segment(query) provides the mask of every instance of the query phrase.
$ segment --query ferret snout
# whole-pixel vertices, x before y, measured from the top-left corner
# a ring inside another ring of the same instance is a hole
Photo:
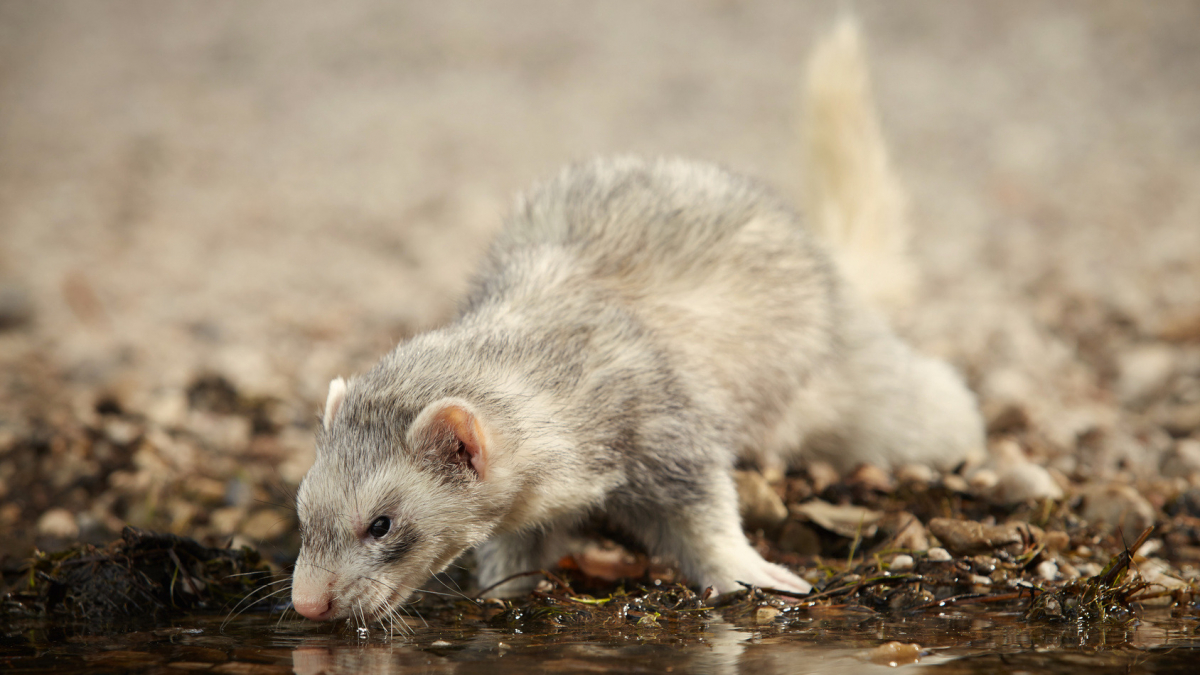
[[[314,596],[298,596],[294,591],[293,596],[293,606],[296,611],[307,618],[316,621],[323,621],[329,619],[334,613],[332,594],[328,593]]]
[[[293,581],[292,600],[293,608],[301,615],[315,621],[324,621],[332,618],[335,612],[334,605],[334,596],[331,588],[334,580],[331,576],[325,583],[318,583],[310,585],[297,578]]]

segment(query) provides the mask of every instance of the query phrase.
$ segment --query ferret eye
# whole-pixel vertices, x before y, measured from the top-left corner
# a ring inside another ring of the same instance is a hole
[[[373,537],[377,539],[384,537],[390,530],[391,520],[386,516],[380,516],[373,521],[368,530],[368,533]]]

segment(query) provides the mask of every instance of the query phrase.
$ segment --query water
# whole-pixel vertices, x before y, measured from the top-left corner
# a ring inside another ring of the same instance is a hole
[[[222,626],[223,617],[197,616],[156,628],[123,631],[115,627],[49,625],[43,622],[9,623],[0,647],[0,668],[19,673],[176,673],[193,672],[315,675],[319,673],[488,673],[496,675],[542,673],[749,673],[753,675],[892,672],[891,652],[880,653],[879,646],[890,641],[920,645],[920,652],[901,650],[899,667],[910,673],[1054,672],[1059,673],[1200,673],[1200,616],[1163,610],[1146,611],[1133,624],[1080,631],[1067,626],[1029,625],[1016,614],[992,611],[959,611],[894,617],[854,610],[808,609],[785,611],[774,617],[730,610],[714,611],[689,623],[647,622],[630,617],[577,626],[534,621],[523,627],[497,626],[494,618],[452,611],[410,621],[412,634],[386,635],[377,629],[365,632],[266,615],[242,615]]]

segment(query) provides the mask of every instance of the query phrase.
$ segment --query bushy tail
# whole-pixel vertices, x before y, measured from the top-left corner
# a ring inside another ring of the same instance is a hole
[[[910,235],[906,194],[891,166],[871,91],[870,80],[857,22],[847,17],[818,44],[808,66],[803,135],[807,158],[807,199],[812,227],[826,242],[843,273],[869,302],[883,309],[896,309],[910,302],[918,280],[908,252]]]

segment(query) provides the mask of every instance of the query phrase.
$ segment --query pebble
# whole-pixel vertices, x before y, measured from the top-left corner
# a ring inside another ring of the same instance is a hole
[[[934,470],[930,466],[919,464],[907,464],[896,471],[896,480],[902,484],[912,484],[927,485],[933,483],[936,477]]]
[[[1124,351],[1118,355],[1117,362],[1118,375],[1115,389],[1122,402],[1131,403],[1147,399],[1165,387],[1176,370],[1176,350],[1168,345],[1157,343],[1136,346]]]
[[[986,494],[992,502],[1010,506],[1027,502],[1048,499],[1062,499],[1063,491],[1047,469],[1035,463],[1028,462],[1012,465],[1000,472],[997,481]]]
[[[453,645],[449,642],[444,640],[438,640],[433,642],[430,646],[436,648],[443,648],[450,647]]]
[[[999,481],[999,478],[995,472],[989,469],[980,469],[972,474],[968,479],[968,485],[975,491],[979,493],[985,493],[993,489]]]
[[[1083,494],[1084,502],[1080,515],[1090,523],[1111,530],[1121,529],[1126,539],[1131,541],[1137,538],[1145,528],[1155,522],[1155,509],[1137,490],[1128,485],[1112,483],[1087,489]]]
[[[949,561],[953,559],[949,552],[945,549],[940,547],[929,548],[926,554],[927,558],[932,561],[936,561],[940,562]]]
[[[1157,416],[1159,422],[1167,431],[1176,436],[1185,436],[1200,430],[1200,402],[1180,405],[1167,408]]]
[[[848,485],[886,493],[891,492],[895,486],[895,482],[888,472],[873,464],[862,464],[845,477],[844,482]]]
[[[779,608],[768,606],[763,607],[759,607],[756,612],[756,623],[760,625],[772,623],[777,618],[780,613]]]
[[[1170,452],[1165,455],[1161,464],[1160,471],[1163,476],[1188,478],[1200,471],[1200,440],[1186,438],[1177,442]]]
[[[867,660],[875,664],[896,667],[918,662],[922,651],[920,645],[915,643],[901,643],[897,641],[892,641],[878,646],[868,651],[866,655]]]
[[[104,434],[108,440],[117,446],[129,446],[141,436],[142,430],[140,426],[118,418],[107,419],[104,425]]]
[[[892,558],[889,565],[889,571],[904,571],[912,569],[914,565],[914,560],[911,555],[903,554],[899,554]]]
[[[1057,564],[1051,560],[1045,560],[1037,565],[1037,573],[1040,578],[1046,581],[1053,581],[1057,579],[1059,575],[1059,569]]]
[[[963,494],[971,494],[971,489],[966,479],[956,474],[949,474],[944,476],[942,481],[945,488],[951,491]]]
[[[878,522],[879,527],[890,539],[893,548],[919,551],[929,549],[930,543],[924,525],[913,514],[906,512],[895,512],[885,514]]]
[[[47,511],[38,519],[36,527],[39,535],[54,537],[62,539],[76,539],[79,534],[79,527],[73,514],[68,510],[61,508],[55,508]]]

